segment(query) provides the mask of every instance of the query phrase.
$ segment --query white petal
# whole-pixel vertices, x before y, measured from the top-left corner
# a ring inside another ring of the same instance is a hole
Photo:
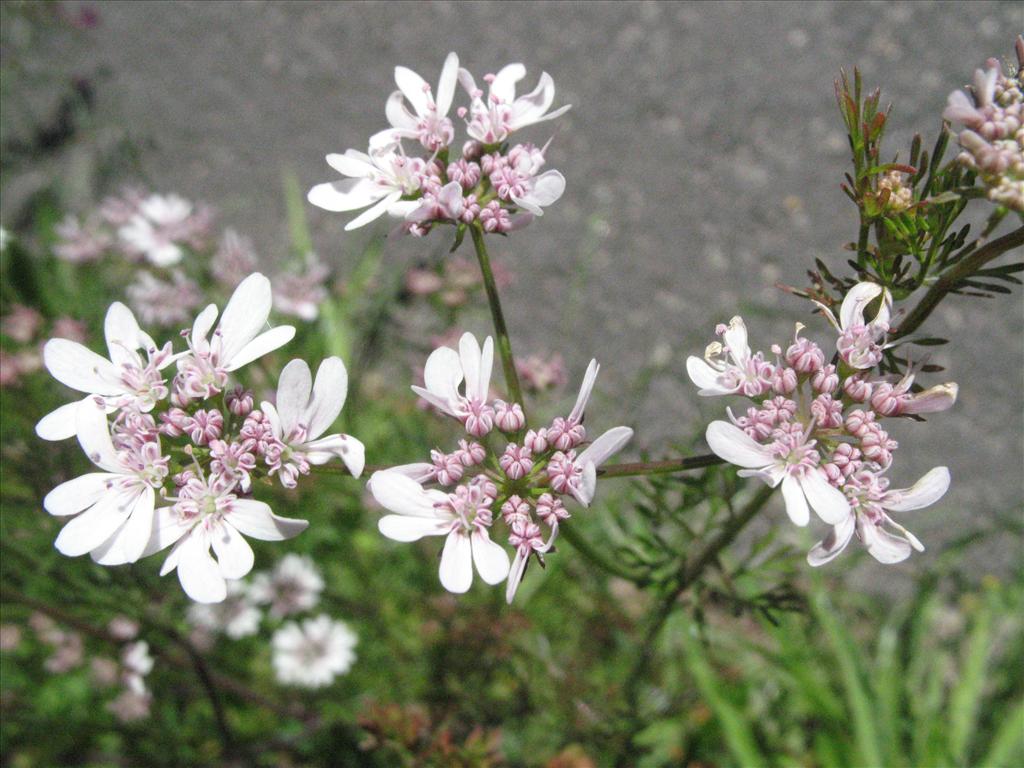
[[[339,181],[322,183],[311,188],[307,195],[307,201],[316,206],[331,212],[346,212],[364,208],[379,200],[387,194],[387,190],[368,179],[344,179]]]
[[[869,523],[860,523],[858,528],[862,540],[869,552],[875,559],[884,564],[893,564],[905,560],[912,552],[912,548],[909,542],[885,531],[879,526]]]
[[[580,504],[586,507],[591,503],[596,493],[597,477],[597,466],[590,461],[583,465],[582,478],[582,485],[578,488],[570,488],[572,494]]]
[[[891,490],[886,493],[881,502],[884,509],[900,512],[913,510],[929,506],[939,500],[947,492],[951,480],[948,468],[940,466],[932,469],[910,488]]]
[[[107,493],[113,493],[109,484],[118,476],[108,473],[89,473],[60,484],[47,494],[43,501],[43,506],[51,515],[64,516],[75,514],[91,506]]]
[[[143,554],[152,536],[154,525],[154,509],[155,495],[153,487],[145,487],[138,497],[127,519],[104,544],[91,552],[92,559],[102,565],[118,565],[136,562]]]
[[[447,403],[452,404],[459,399],[458,388],[463,379],[463,368],[459,353],[448,347],[440,347],[431,353],[426,362],[424,370],[424,383],[427,391],[431,394]],[[446,410],[451,414],[451,405],[448,405]]]
[[[400,515],[386,515],[378,520],[378,528],[381,534],[390,539],[402,542],[409,542],[416,541],[425,536],[445,535],[451,530],[451,522],[446,520]]]
[[[312,375],[307,364],[301,358],[289,361],[280,374],[275,405],[280,418],[281,434],[287,440],[297,425],[305,421],[305,412],[309,404],[312,387]]]
[[[471,586],[473,574],[472,549],[470,538],[461,529],[450,533],[447,538],[443,549],[439,569],[440,582],[444,588],[453,593],[465,593]]]
[[[454,402],[446,398],[440,397],[421,387],[414,385],[411,388],[417,395],[429,404],[443,413],[458,417],[459,414],[454,406]]]
[[[512,127],[517,129],[537,122],[547,111],[554,99],[555,89],[553,80],[548,73],[542,72],[537,85],[533,91],[518,98],[514,101],[513,117],[511,121]]]
[[[88,458],[100,468],[111,472],[122,473],[123,468],[114,448],[110,435],[109,426],[105,412],[89,399],[81,404],[77,411],[76,430],[79,442]]]
[[[206,343],[210,332],[218,316],[218,307],[214,304],[208,304],[197,317],[192,328],[191,338],[194,344],[201,345]]]
[[[425,116],[429,110],[429,101],[427,95],[429,88],[428,84],[417,73],[403,66],[396,66],[394,76],[395,82],[418,115]]]
[[[525,66],[519,62],[504,66],[495,76],[491,83],[489,93],[507,104],[512,104],[515,99],[515,86],[526,74]]]
[[[706,439],[711,450],[722,459],[734,465],[746,468],[766,468],[775,462],[768,447],[759,444],[755,441],[741,429],[727,422],[719,420],[711,423],[706,430]]]
[[[426,483],[432,480],[434,476],[434,465],[427,462],[417,462],[389,467],[387,471],[402,474],[421,484]]]
[[[864,308],[882,292],[882,286],[869,282],[861,282],[852,287],[844,298],[840,308],[840,324],[843,329],[847,329],[854,325],[864,324]]]
[[[459,344],[459,357],[466,384],[465,389],[467,398],[471,400],[478,399],[486,399],[488,393],[479,390],[482,352],[478,342],[473,334],[467,332],[462,335]]]
[[[851,514],[846,520],[833,527],[825,539],[817,544],[808,552],[807,559],[810,566],[817,567],[823,565],[831,561],[845,549],[853,535],[855,528],[855,515]]]
[[[233,359],[259,332],[266,324],[272,305],[272,290],[270,280],[260,273],[253,273],[244,279],[236,288],[222,314],[217,328],[221,338],[221,364],[233,363]]]
[[[308,405],[304,417],[310,439],[319,437],[332,425],[340,413],[346,400],[348,380],[346,368],[342,360],[337,357],[329,357],[322,361],[317,371],[311,399]]]
[[[438,88],[435,101],[438,115],[443,117],[448,114],[452,101],[459,69],[459,61],[456,52],[450,52],[446,57],[439,80]]]
[[[807,500],[799,482],[795,477],[787,474],[782,481],[781,485],[786,511],[793,523],[799,526],[807,526],[810,516]]]
[[[411,132],[417,130],[418,120],[406,106],[405,100],[401,91],[395,91],[389,97],[385,106],[385,115],[390,125],[399,130]],[[383,134],[392,132],[382,131],[370,138],[370,144],[371,148],[385,145],[393,142],[384,140]],[[356,174],[344,174],[351,176]],[[327,162],[330,162],[330,155]]]
[[[623,426],[610,428],[596,439],[575,459],[574,463],[581,467],[585,467],[589,462],[598,467],[606,460],[620,451],[633,436],[633,429]]]
[[[222,523],[211,528],[210,537],[213,549],[216,554],[221,575],[226,579],[240,579],[247,575],[251,570],[254,564],[254,554],[251,548],[242,535],[237,532],[230,524]]]
[[[909,414],[935,413],[944,411],[950,408],[955,404],[958,394],[958,387],[956,383],[951,382],[932,387],[914,395],[910,401],[904,404],[901,413]]]
[[[569,422],[581,422],[585,412],[586,405],[589,399],[597,377],[600,367],[596,359],[592,359],[589,364],[587,369],[575,404],[568,418]]]
[[[368,483],[368,487],[377,502],[386,509],[397,514],[435,519],[442,517],[435,508],[436,497],[423,489],[421,485],[404,474],[384,470],[373,473]]]
[[[177,566],[178,576],[183,589],[190,598],[201,603],[215,603],[223,601],[227,594],[226,583],[217,564],[209,554],[209,542],[205,534],[201,535],[198,529],[181,543]]]
[[[800,484],[811,506],[822,520],[831,525],[838,525],[850,515],[850,503],[843,492],[831,485],[821,469],[813,469],[804,473],[799,479]]]
[[[345,231],[351,231],[367,224],[385,214],[393,204],[399,200],[401,196],[401,192],[396,190],[388,195],[345,225]]]
[[[559,171],[549,170],[531,180],[526,194],[522,196],[511,195],[514,202],[536,216],[543,216],[543,208],[555,203],[564,193],[566,183],[565,178]]]
[[[194,521],[188,521],[179,516],[171,507],[159,507],[154,510],[154,523],[150,539],[142,553],[141,557],[146,557],[164,549],[179,541],[194,525]],[[170,569],[165,563],[161,576]]]
[[[510,563],[508,555],[504,548],[491,540],[486,530],[478,529],[472,533],[471,538],[472,557],[477,570],[484,582],[490,585],[495,585],[506,579],[509,573]]]
[[[344,176],[355,178],[367,178],[376,170],[370,158],[366,155],[351,149],[342,154],[333,153],[326,156],[326,162],[335,170]]]
[[[719,382],[719,372],[713,368],[704,359],[691,355],[687,360],[686,367],[692,382],[700,388],[698,394],[702,396],[711,396],[731,394],[735,391],[722,386]]]
[[[63,527],[55,541],[55,547],[63,554],[74,557],[87,553],[103,544],[117,529],[124,522],[131,510],[136,498],[134,494],[111,493],[100,500],[90,508],[74,518]]]
[[[310,525],[307,520],[280,517],[274,514],[266,503],[251,499],[238,499],[232,503],[231,510],[224,515],[224,520],[244,535],[264,541],[278,541],[292,538],[298,535]]]
[[[45,344],[43,352],[44,364],[53,377],[70,388],[83,392],[107,395],[117,394],[120,390],[118,369],[108,360],[76,342],[55,337]]]
[[[289,342],[295,336],[295,327],[288,325],[282,325],[273,328],[259,335],[247,344],[232,358],[227,370],[234,371]]]
[[[365,465],[365,446],[358,440],[350,436],[341,434],[334,434],[306,444],[301,447],[310,463],[317,465],[323,464],[335,457],[340,457],[353,477],[359,477]]]
[[[120,365],[124,363],[137,363],[137,357],[135,350],[142,346],[140,337],[141,333],[137,321],[129,308],[120,302],[116,302],[109,307],[105,318],[104,331],[110,359],[114,365]]]
[[[74,436],[76,432],[77,420],[77,409],[82,401],[77,401],[59,407],[45,416],[36,424],[35,431],[39,438],[50,441],[57,441],[66,439]]]
[[[523,557],[517,549],[510,568],[506,590],[506,600],[507,604],[511,604],[522,580],[529,557]]]

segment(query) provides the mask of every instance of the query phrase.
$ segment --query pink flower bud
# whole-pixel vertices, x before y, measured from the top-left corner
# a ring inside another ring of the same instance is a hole
[[[549,444],[547,437],[547,428],[542,428],[539,430],[528,430],[524,438],[523,443],[524,447],[529,448],[533,454],[538,454],[543,453],[548,450]]]
[[[835,365],[828,364],[816,371],[812,377],[811,382],[812,386],[817,393],[833,394],[839,386],[839,379]]]
[[[854,375],[849,377],[844,381],[843,388],[846,395],[856,402],[863,403],[870,399],[873,389],[872,384],[863,377],[858,375]]]
[[[228,409],[234,416],[241,418],[246,417],[252,410],[254,406],[254,395],[252,391],[246,389],[239,385],[225,394],[225,402]]]
[[[477,465],[483,462],[486,457],[486,449],[480,443],[463,440],[459,440],[459,448],[453,455],[457,456],[462,464],[466,467]]]
[[[790,368],[779,367],[775,369],[772,381],[772,387],[774,391],[782,395],[787,395],[795,391],[798,384],[798,379],[796,371]]]
[[[530,508],[529,504],[517,495],[513,495],[501,506],[501,513],[504,521],[507,525],[511,526],[514,521],[518,519],[530,519]]]
[[[547,525],[552,526],[569,517],[569,513],[565,508],[561,500],[553,496],[549,493],[544,493],[537,499],[536,506],[536,510],[538,515]]]
[[[450,455],[447,455],[438,450],[431,450],[430,455],[435,468],[434,471],[437,482],[442,485],[452,485],[458,482],[462,478],[464,470],[464,466],[457,452]]]
[[[509,479],[514,480],[520,479],[530,472],[533,467],[532,455],[529,449],[511,443],[506,448],[504,453],[499,459],[499,465]]]
[[[521,406],[517,403],[509,404],[502,400],[494,400],[495,419],[495,423],[502,432],[509,433],[514,433],[521,429],[525,424],[525,416]]]

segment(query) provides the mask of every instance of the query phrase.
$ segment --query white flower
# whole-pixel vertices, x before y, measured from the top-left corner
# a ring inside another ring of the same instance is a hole
[[[581,479],[581,484],[569,483],[568,490],[580,504],[587,508],[592,501],[596,492],[597,470],[606,460],[620,451],[631,439],[634,433],[632,429],[624,426],[610,428],[596,439],[571,461]]]
[[[144,412],[152,410],[156,403],[168,395],[168,389],[159,371],[174,361],[169,344],[159,350],[152,339],[141,330],[131,310],[119,302],[114,302],[107,311],[104,327],[109,359],[103,358],[78,342],[59,338],[48,340],[43,351],[44,362],[51,375],[66,386],[89,395],[83,400],[62,406],[43,417],[36,425],[36,435],[47,440],[60,440],[74,436],[79,407],[97,397],[102,399],[108,412],[129,406]],[[140,348],[146,351],[146,360],[139,353]]]
[[[232,639],[237,639],[254,635],[258,632],[262,613],[254,604],[253,588],[242,581],[228,581],[227,586],[227,596],[223,602],[214,604],[197,603],[190,606],[188,610],[189,621],[195,626],[213,632],[222,632]]]
[[[74,556],[90,553],[95,561],[106,566],[134,562],[143,555],[154,526],[155,489],[160,488],[168,473],[168,458],[161,455],[159,441],[147,442],[137,449],[115,450],[110,434],[106,416],[100,408],[86,403],[77,410],[77,432],[79,441],[88,458],[103,471],[89,473],[63,483],[55,488],[44,498],[43,505],[50,514],[58,516],[77,515],[63,527],[55,542],[55,547],[65,555]]]
[[[819,302],[815,302],[822,309],[823,313],[840,334],[836,348],[844,362],[856,369],[869,369],[878,364],[886,347],[881,343],[889,329],[892,306],[892,298],[887,288],[869,282],[861,282],[852,287],[842,301],[838,321],[829,308]],[[866,307],[880,297],[878,312],[873,320],[867,322],[864,316]]]
[[[367,154],[351,149],[342,154],[328,154],[325,159],[330,166],[347,178],[340,181],[318,184],[309,191],[307,198],[311,204],[332,212],[341,212],[369,208],[345,226],[346,232],[367,224],[385,214],[403,217],[420,205],[414,200],[401,200],[403,196],[418,192],[421,185],[420,175],[425,163],[421,158],[410,158],[400,153],[393,144],[385,147],[373,149]]]
[[[411,542],[426,536],[447,536],[441,557],[439,576],[443,587],[454,593],[465,593],[472,585],[473,565],[487,584],[496,585],[508,576],[510,564],[508,553],[490,538],[488,532],[492,517],[490,506],[494,500],[485,494],[480,484],[459,487],[451,494],[424,488],[411,478],[401,473],[386,470],[374,473],[367,485],[377,502],[394,514],[386,515],[378,521],[378,528],[383,535],[396,541]]]
[[[443,412],[462,420],[487,414],[480,411],[486,407],[489,395],[490,379],[493,363],[493,339],[488,335],[482,348],[472,334],[467,332],[460,339],[458,352],[449,347],[439,347],[429,356],[424,369],[424,387],[412,386],[413,391],[429,403]],[[464,395],[458,391],[465,379]]]
[[[454,137],[454,129],[451,121],[447,116],[453,99],[459,64],[457,55],[451,51],[445,60],[438,84],[436,102],[430,87],[418,74],[407,68],[399,66],[395,68],[395,82],[399,89],[391,94],[386,105],[386,116],[393,129],[383,131],[371,138],[371,148],[383,146],[404,138],[417,139],[428,151],[436,151],[449,145]],[[406,105],[406,101],[412,108],[412,113]]]
[[[817,465],[820,459],[814,447],[816,441],[808,441],[805,434],[792,433],[781,435],[770,444],[760,444],[735,425],[722,421],[714,421],[707,427],[706,438],[712,451],[727,462],[742,467],[739,474],[745,477],[756,477],[773,487],[781,486],[787,513],[795,525],[804,526],[809,522],[809,505],[827,524],[838,525],[849,516],[850,505],[843,493],[830,484],[824,472]]]
[[[918,539],[905,528],[894,521],[888,513],[910,511],[928,506],[939,500],[947,492],[950,482],[950,473],[947,467],[937,467],[927,472],[915,485],[905,489],[887,490],[887,481],[871,472],[856,473],[844,487],[851,501],[849,514],[838,522],[826,538],[811,549],[807,558],[810,565],[819,566],[829,562],[843,551],[851,539],[855,530],[871,555],[881,563],[890,564],[900,562],[908,557],[913,550],[923,551],[924,547]]]
[[[151,195],[140,204],[138,213],[133,216],[129,222],[118,230],[118,235],[131,250],[143,254],[154,266],[165,267],[178,263],[184,255],[181,247],[174,241],[180,233],[180,229],[187,221],[192,212],[192,203],[176,195]]]
[[[301,359],[292,360],[281,372],[275,405],[264,401],[261,407],[269,420],[275,435],[284,447],[274,446],[272,456],[268,454],[271,470],[279,473],[285,487],[294,487],[298,474],[308,473],[310,464],[317,465],[323,464],[335,457],[340,457],[354,477],[358,477],[363,469],[365,457],[363,443],[350,436],[338,433],[320,437],[337,418],[345,402],[347,391],[347,373],[341,358],[329,357],[321,363],[314,383],[308,365]]]
[[[691,355],[687,360],[687,371],[693,383],[700,388],[698,394],[702,396],[731,395],[741,392],[749,397],[756,397],[766,392],[771,386],[771,365],[765,363],[760,354],[752,355],[748,342],[747,330],[741,317],[737,316],[732,318],[728,326],[718,327],[724,343],[714,342],[706,348],[704,359]]]
[[[195,320],[189,338],[190,352],[178,359],[178,368],[183,392],[194,398],[205,398],[224,388],[227,382],[227,374],[282,346],[294,337],[295,329],[289,325],[278,326],[264,331],[272,306],[272,291],[270,281],[261,273],[254,273],[240,283],[229,300],[212,335],[209,334],[218,314],[217,305],[209,304]]]
[[[121,656],[122,678],[126,688],[138,695],[146,694],[146,689],[144,679],[151,671],[154,665],[153,659],[149,652],[148,642],[138,641],[125,646]]]
[[[283,684],[311,688],[319,688],[330,684],[336,676],[346,673],[351,667],[356,658],[354,651],[358,638],[346,624],[323,615],[297,622],[288,622],[274,633],[272,640],[272,661],[277,679]]]
[[[522,63],[514,63],[504,67],[490,81],[489,91],[485,102],[482,91],[478,88],[472,75],[465,69],[459,69],[459,81],[472,99],[467,130],[470,136],[484,144],[494,144],[505,140],[510,133],[528,126],[556,118],[570,109],[570,104],[548,113],[553,100],[555,90],[553,80],[546,72],[542,73],[536,88],[528,94],[515,98],[516,84],[525,77],[526,69]]]
[[[249,593],[253,601],[260,604],[270,604],[269,615],[279,618],[313,609],[319,601],[320,594],[324,587],[324,581],[311,558],[291,553],[284,556],[271,573],[259,573],[254,576]]]
[[[234,493],[235,481],[214,475],[208,479],[192,477],[181,489],[173,507],[164,507],[157,510],[157,522],[144,554],[152,554],[174,544],[161,569],[162,576],[176,569],[183,589],[195,602],[212,603],[223,601],[227,595],[226,580],[240,580],[252,570],[255,555],[243,535],[266,541],[278,541],[295,537],[309,526],[307,521],[276,516],[265,502],[239,497]],[[217,557],[216,562],[210,554],[211,546]]]

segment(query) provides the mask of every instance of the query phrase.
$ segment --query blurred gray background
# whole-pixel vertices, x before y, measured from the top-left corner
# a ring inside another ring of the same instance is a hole
[[[1024,6],[1016,2],[928,3],[351,3],[99,3],[97,25],[84,31],[53,24],[32,39],[18,77],[5,83],[5,141],[46,119],[70,76],[89,77],[98,103],[87,136],[69,150],[32,166],[5,172],[4,223],[33,189],[55,174],[66,178],[70,198],[84,207],[94,202],[74,171],[126,138],[142,148],[138,173],[152,188],[210,202],[266,256],[288,247],[280,175],[293,170],[305,187],[336,176],[323,161],[324,153],[364,147],[368,135],[385,126],[383,111],[395,64],[408,65],[433,83],[449,49],[479,76],[514,60],[527,64],[529,89],[544,69],[556,80],[556,105],[572,103],[570,114],[526,134],[539,143],[556,133],[548,161],[569,179],[565,196],[534,227],[491,246],[518,278],[505,297],[514,342],[519,351],[562,351],[576,382],[591,354],[602,361],[599,405],[589,416],[598,429],[625,421],[639,428],[635,448],[659,451],[723,412],[724,400],[700,400],[685,375],[685,356],[701,353],[716,324],[741,311],[758,347],[788,340],[795,320],[807,321],[806,305],[773,287],[777,280],[800,286],[814,256],[842,271],[843,245],[856,235],[855,209],[838,189],[848,159],[831,86],[840,67],[860,66],[867,84],[883,86],[883,99],[895,102],[888,147],[905,153],[913,129],[933,139],[948,92],[965,84],[988,56],[1007,57],[1024,23]],[[991,301],[952,298],[933,318],[929,331],[956,341],[935,351],[933,359],[960,383],[960,401],[952,412],[893,430],[902,443],[892,481],[907,486],[936,463],[950,465],[955,486],[940,506],[908,516],[907,525],[932,547],[989,521],[996,513],[1020,515],[1022,497],[1022,392],[1024,305],[1019,293]],[[318,253],[343,271],[378,231],[342,232],[348,217],[308,208]],[[1021,541],[1003,539],[977,559],[978,568],[1000,570],[1021,557]],[[386,244],[387,259],[411,261],[432,244],[395,238]],[[641,388],[630,384],[644,366],[653,374]],[[811,335],[831,341],[823,322],[813,321]],[[920,557],[900,567],[907,574],[922,566]]]

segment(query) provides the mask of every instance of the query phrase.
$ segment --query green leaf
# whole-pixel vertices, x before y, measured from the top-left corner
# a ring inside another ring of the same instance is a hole
[[[1021,701],[1012,709],[1002,722],[992,741],[989,751],[979,763],[980,768],[1007,768],[1024,764],[1024,701]]]
[[[966,657],[963,661],[959,679],[951,694],[950,732],[949,742],[952,755],[957,764],[965,764],[971,739],[974,733],[985,682],[985,673],[991,645],[992,611],[990,605],[986,604],[979,607],[967,644]]]

